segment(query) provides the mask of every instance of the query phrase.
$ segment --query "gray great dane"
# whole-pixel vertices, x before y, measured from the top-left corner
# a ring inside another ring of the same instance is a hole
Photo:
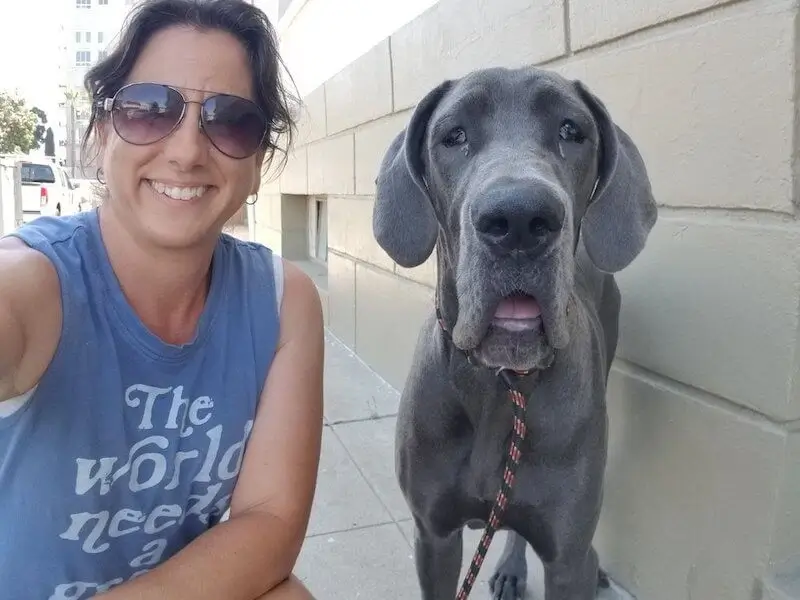
[[[512,497],[502,524],[509,532],[503,553],[489,582],[495,599],[521,598],[526,584],[525,544],[530,544],[544,565],[546,600],[590,600],[605,580],[592,542],[601,509],[607,449],[606,381],[616,349],[621,296],[613,275],[631,263],[642,250],[658,215],[644,161],[632,140],[612,119],[602,101],[583,84],[537,68],[490,68],[446,81],[429,91],[415,108],[406,128],[393,140],[380,165],[373,223],[374,236],[385,252],[402,267],[419,266],[437,249],[437,301],[442,323],[433,310],[420,333],[400,403],[395,440],[397,477],[415,522],[415,562],[423,600],[452,600],[456,595],[463,555],[462,528],[484,526],[499,487],[512,427],[512,406],[497,370],[534,371],[533,375],[515,377],[519,389],[528,398],[527,431]]]

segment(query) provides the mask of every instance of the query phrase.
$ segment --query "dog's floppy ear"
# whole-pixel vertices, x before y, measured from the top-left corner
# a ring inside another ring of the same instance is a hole
[[[438,232],[438,224],[424,177],[422,156],[424,139],[430,117],[440,100],[453,84],[448,80],[431,90],[417,105],[406,128],[391,143],[382,160],[376,182],[376,198],[373,216],[373,233],[377,242],[396,263],[406,268],[418,267],[430,256],[436,243]]]
[[[647,238],[657,219],[657,210],[645,164],[636,146],[628,135],[613,122],[604,104],[581,81],[575,81],[579,91],[590,108],[600,129],[600,163],[597,186],[583,218],[582,235],[585,247],[593,263],[601,270],[609,273],[618,272],[630,264],[644,248]]]

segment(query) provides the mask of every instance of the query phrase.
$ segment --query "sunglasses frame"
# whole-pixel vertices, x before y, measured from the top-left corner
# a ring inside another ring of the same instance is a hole
[[[118,89],[113,96],[104,98],[98,102],[100,108],[110,114],[112,125],[118,136],[127,143],[137,146],[145,146],[155,144],[169,137],[181,126],[187,113],[186,109],[188,104],[197,104],[201,108],[198,123],[198,127],[214,148],[226,156],[235,160],[244,160],[256,154],[263,144],[269,132],[269,124],[266,116],[257,104],[251,100],[233,94],[219,93],[214,93],[200,101],[187,100],[181,90],[171,85],[154,82],[134,82],[125,85]],[[139,85],[149,85],[162,87],[177,93],[182,101],[181,113],[173,126],[167,133],[155,140],[144,143],[131,142],[120,133],[116,122],[115,115],[121,108],[115,106],[119,95],[126,89]],[[264,129],[254,150],[245,156],[234,156],[222,150],[214,141],[206,128],[203,109],[206,102],[219,97],[233,98],[250,104],[262,119],[264,124]],[[205,92],[204,90],[196,90],[192,88],[184,88],[192,91]]]

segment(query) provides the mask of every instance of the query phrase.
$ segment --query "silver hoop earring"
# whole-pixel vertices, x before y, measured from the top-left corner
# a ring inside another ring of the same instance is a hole
[[[102,168],[98,168],[96,174],[96,178],[98,182],[102,185],[106,185],[106,181],[104,179],[104,173]]]
[[[245,203],[250,206],[252,206],[256,204],[258,200],[258,193],[255,194],[255,199],[251,202],[246,200],[246,202]]]

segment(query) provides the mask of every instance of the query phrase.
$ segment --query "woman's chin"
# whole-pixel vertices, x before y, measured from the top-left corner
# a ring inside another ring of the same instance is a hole
[[[201,218],[185,218],[152,213],[140,215],[139,220],[142,239],[147,239],[155,246],[165,248],[178,249],[191,247],[217,237],[219,233],[212,222],[208,219],[208,215],[199,215]]]

